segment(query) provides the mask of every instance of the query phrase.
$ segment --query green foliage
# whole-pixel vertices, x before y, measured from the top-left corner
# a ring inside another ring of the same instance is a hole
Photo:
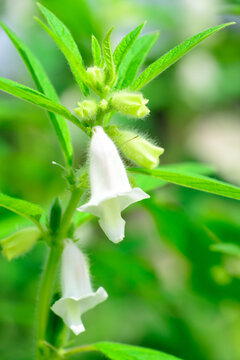
[[[136,41],[130,49],[121,63],[119,68],[118,75],[118,80],[116,85],[116,89],[123,89],[128,87],[132,84],[136,77],[143,63],[149,52],[156,42],[159,36],[159,32],[154,32],[156,33],[152,33],[144,35],[138,39]]]
[[[24,200],[19,199],[11,197],[7,195],[0,193],[0,206],[5,208],[16,213],[29,219],[34,222],[39,221],[43,212],[43,211],[38,205],[34,204],[31,203]]]
[[[115,68],[113,60],[113,56],[112,53],[110,40],[111,34],[114,28],[111,28],[105,37],[103,41],[103,54],[106,65],[106,82],[111,85],[111,84],[114,80],[115,76]]]
[[[92,52],[94,63],[95,66],[99,67],[101,66],[102,58],[101,49],[100,45],[98,41],[94,35],[92,35]]]
[[[116,72],[118,72],[118,70],[124,59],[131,48],[137,39],[140,34],[142,30],[145,25],[145,22],[138,26],[133,30],[126,35],[121,41],[116,48],[114,52],[113,57],[114,63],[116,68]]]
[[[215,244],[211,245],[210,249],[213,251],[219,252],[224,254],[229,255],[240,257],[240,246],[236,244],[228,243],[217,243],[219,244]]]
[[[41,11],[47,20],[49,25],[51,28],[50,30],[41,20],[37,19],[39,23],[44,29],[52,38],[60,49],[66,58],[69,64],[74,76],[80,87],[84,95],[87,96],[89,92],[84,82],[86,79],[86,73],[83,62],[82,57],[76,44],[70,32],[67,28],[55,15],[42,5],[38,4]]]
[[[165,165],[161,166],[161,169],[167,169],[179,171],[189,171],[197,174],[206,175],[212,174],[213,170],[210,166],[204,164],[194,163],[177,163],[179,164],[175,164]],[[136,185],[142,189],[146,192],[148,192],[164,186],[168,184],[168,182],[155,177],[150,176],[145,174],[137,173],[136,173],[134,177],[135,179]],[[128,169],[131,175],[131,168]]]
[[[0,22],[0,26],[2,27],[9,37],[18,51],[21,56],[33,79],[39,91],[43,93],[52,100],[57,103],[60,103],[56,92],[53,86],[41,64],[29,48],[18,38],[14,32],[10,30],[7,26]],[[67,162],[70,167],[72,163],[73,152],[70,134],[68,128],[67,124],[64,118],[51,112],[50,111],[49,115],[62,149],[64,155]]]
[[[137,168],[132,168],[130,171],[134,173],[138,173],[147,175],[152,176],[171,183],[202,191],[235,199],[240,201],[240,188],[236,186],[217,180],[204,176],[185,171],[160,168],[154,169],[153,170]]]
[[[162,164],[161,169],[169,169],[173,171],[185,171],[198,174],[205,175],[210,175],[215,173],[215,169],[211,166],[207,164],[200,163],[194,162],[186,162],[184,163],[180,163],[163,165]]]
[[[80,126],[80,122],[63,106],[53,101],[43,94],[35,90],[13,81],[5,78],[0,78],[0,89],[23,100],[27,101],[42,108],[47,110],[58,114],[70,120],[79,126]]]
[[[140,75],[133,83],[131,86],[131,90],[139,90],[173,64],[188,52],[202,41],[211,35],[227,26],[234,24],[235,23],[229,23],[217,26],[216,26],[202,32],[188,39],[168,52],[159,59],[157,60],[143,71]]]
[[[144,348],[136,347],[128,345],[119,344],[115,343],[104,342],[102,343],[98,343],[93,346],[110,359],[113,360],[178,360],[175,356],[170,355],[157,351]]]

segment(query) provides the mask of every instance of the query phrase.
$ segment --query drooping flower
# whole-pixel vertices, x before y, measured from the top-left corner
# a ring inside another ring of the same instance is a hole
[[[139,188],[132,188],[129,182],[125,168],[115,145],[112,141],[100,126],[93,127],[93,134],[90,147],[90,173],[91,197],[88,203],[78,208],[79,211],[90,213],[100,218],[99,223],[101,227],[110,240],[117,243],[124,238],[125,221],[121,218],[121,212],[130,205],[143,199],[149,198],[149,195],[144,192]]]
[[[77,335],[85,330],[84,326],[81,319],[81,315],[98,304],[104,301],[108,296],[105,290],[101,287],[96,291],[94,292],[91,285],[89,270],[85,257],[79,249],[73,242],[73,241],[69,239],[65,241],[65,245],[62,256],[61,270],[62,288],[62,298],[56,301],[51,308],[54,313],[61,317],[66,325]]]

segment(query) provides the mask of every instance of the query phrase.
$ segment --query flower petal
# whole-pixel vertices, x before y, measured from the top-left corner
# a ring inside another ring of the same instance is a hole
[[[70,297],[62,298],[56,301],[51,308],[54,313],[61,317],[66,325],[77,335],[86,330],[85,329],[81,319],[81,315],[97,305],[107,299],[108,295],[104,288],[100,287],[96,292],[93,292],[84,297],[78,298]]]
[[[118,198],[114,198],[103,201],[101,205],[101,211],[99,223],[101,227],[109,239],[115,243],[117,243],[124,239],[124,235],[125,225],[125,221],[122,219],[121,214],[120,206]]]

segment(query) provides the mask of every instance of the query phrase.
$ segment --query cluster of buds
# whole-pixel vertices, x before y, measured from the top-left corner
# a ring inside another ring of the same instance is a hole
[[[114,111],[136,118],[143,118],[151,112],[146,105],[148,102],[141,93],[136,93],[128,91],[119,91],[115,90],[109,86],[106,73],[103,68],[95,66],[87,68],[86,73],[86,84],[100,97],[100,101],[92,98],[78,103],[78,107],[74,110],[77,116],[82,120],[89,123],[89,126],[93,126],[93,121],[95,120],[97,125],[97,117],[100,113],[104,115],[109,112]]]

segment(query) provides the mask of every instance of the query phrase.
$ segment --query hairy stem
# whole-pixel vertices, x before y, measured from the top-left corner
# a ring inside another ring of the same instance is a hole
[[[81,197],[83,193],[83,190],[78,188],[75,188],[72,192],[71,197],[68,204],[63,216],[60,232],[61,236],[64,238],[67,231],[73,215],[76,209]]]
[[[57,268],[62,251],[61,247],[54,246],[50,249],[47,260],[45,268],[43,274],[40,289],[38,306],[37,317],[37,329],[36,333],[37,343],[38,348],[40,341],[45,339],[45,335],[48,321],[49,309],[51,301],[53,285],[55,278]],[[37,358],[41,358],[39,351],[37,354]]]

